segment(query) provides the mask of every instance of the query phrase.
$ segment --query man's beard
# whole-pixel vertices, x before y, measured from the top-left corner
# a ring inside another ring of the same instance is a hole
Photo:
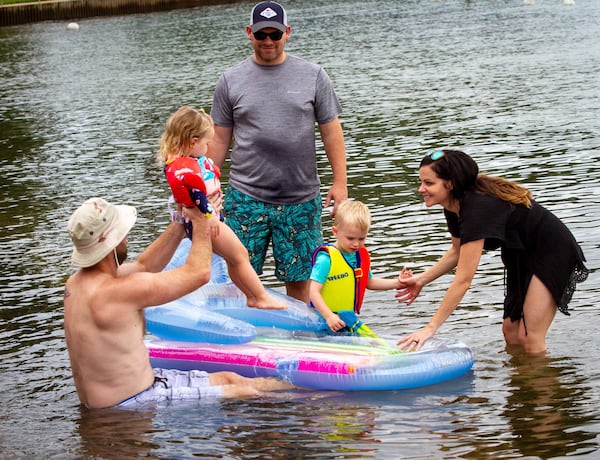
[[[119,266],[126,260],[127,256],[127,248],[121,249],[119,251],[118,247],[114,249],[114,255],[117,266]]]

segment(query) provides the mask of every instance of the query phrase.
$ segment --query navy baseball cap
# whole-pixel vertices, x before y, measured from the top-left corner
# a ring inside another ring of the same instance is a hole
[[[270,1],[266,1],[256,4],[252,10],[250,20],[250,26],[253,33],[265,28],[274,28],[279,30],[285,32],[287,28],[287,15],[285,9],[278,3]]]

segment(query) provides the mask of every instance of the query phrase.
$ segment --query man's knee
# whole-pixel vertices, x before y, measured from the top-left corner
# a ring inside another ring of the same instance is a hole
[[[221,371],[210,374],[210,381],[211,385],[236,385],[245,384],[245,378],[236,373],[228,371]]]
[[[229,384],[233,384],[240,385],[246,384],[246,379],[240,375],[234,372],[224,371],[226,377]]]
[[[245,384],[232,384],[230,385],[223,386],[223,396],[229,398],[251,397],[259,395],[260,393],[257,389]]]

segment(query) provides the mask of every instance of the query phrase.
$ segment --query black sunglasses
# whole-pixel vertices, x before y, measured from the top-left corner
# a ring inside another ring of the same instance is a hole
[[[268,36],[272,41],[277,41],[281,39],[283,35],[283,32],[278,30],[271,32],[265,32],[261,30],[258,31],[254,32],[253,31],[254,38],[261,41],[266,39]]]

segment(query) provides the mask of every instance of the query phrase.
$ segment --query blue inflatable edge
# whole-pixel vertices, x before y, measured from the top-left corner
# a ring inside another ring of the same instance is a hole
[[[256,327],[279,329],[294,331],[327,332],[328,328],[325,319],[308,305],[272,289],[267,289],[270,294],[286,302],[287,310],[264,310],[247,307],[245,296],[231,281],[228,275],[226,263],[220,256],[213,254],[211,268],[211,279],[209,283],[181,298],[167,304],[149,308],[145,312],[147,331],[161,339],[222,344],[243,343],[253,340],[256,335]],[[184,264],[191,246],[190,239],[183,239],[165,270],[173,269]]]

